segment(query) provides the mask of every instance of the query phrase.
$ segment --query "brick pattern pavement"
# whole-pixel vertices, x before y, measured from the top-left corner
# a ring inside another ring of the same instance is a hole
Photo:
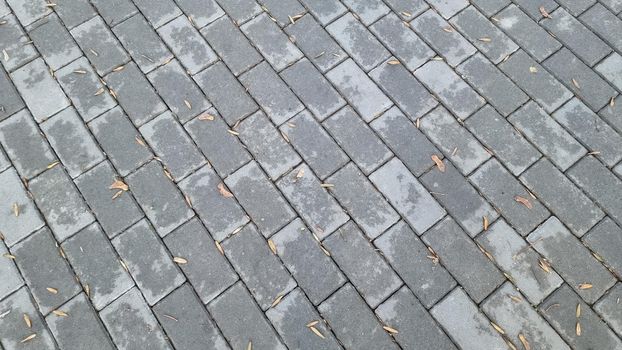
[[[0,0],[0,349],[418,349],[622,349],[622,42],[622,0],[175,0]]]

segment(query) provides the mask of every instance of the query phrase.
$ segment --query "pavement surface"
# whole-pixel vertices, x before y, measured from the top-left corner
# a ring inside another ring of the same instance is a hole
[[[232,349],[237,350],[316,349],[525,349],[622,349],[622,97],[622,0],[101,0],[0,0],[0,349]]]

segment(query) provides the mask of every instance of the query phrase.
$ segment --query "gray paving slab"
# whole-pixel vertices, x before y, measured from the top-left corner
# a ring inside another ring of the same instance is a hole
[[[131,0],[118,0],[114,1],[100,0],[92,0],[91,2],[97,11],[108,25],[113,26],[119,23],[128,18],[139,11]]]
[[[0,97],[0,121],[5,119],[21,109],[25,107],[25,105],[21,97],[17,91],[13,83],[4,69],[0,69],[0,87],[4,93]]]
[[[611,46],[619,52],[622,47],[622,39],[610,33],[609,30],[619,30],[622,26],[622,20],[618,18],[601,4],[597,3],[582,14],[579,18],[591,29],[600,36]],[[573,14],[578,16],[578,11]],[[593,4],[595,1],[589,1]],[[587,9],[589,5],[584,8]]]
[[[261,7],[259,5],[256,1],[252,0],[216,0],[226,13],[239,25],[244,22],[258,14],[262,11]]]
[[[154,3],[148,0],[132,0],[141,13],[144,15],[154,28],[158,28],[182,14],[181,10],[177,6],[173,0],[161,0],[154,4]]]
[[[187,16],[191,18],[192,22],[195,23],[197,28],[202,28],[225,14],[224,12],[215,0],[209,0],[205,1],[201,0],[181,0],[176,2],[179,7]]]
[[[0,194],[8,206],[0,212],[0,231],[4,234],[3,242],[10,247],[33,232],[42,227],[44,223],[32,199],[28,194],[18,174],[12,167],[0,173]],[[16,217],[14,209],[17,206],[18,214]]]
[[[622,66],[622,58],[619,54],[614,52],[595,66],[595,69],[601,74],[614,86],[619,90],[622,90],[622,78],[620,78],[622,72],[620,67]]]
[[[2,32],[0,32],[0,42],[3,46],[2,53],[2,64],[7,71],[12,71],[22,66],[37,57],[37,53],[33,44],[28,42],[31,40],[27,37],[18,20],[13,14],[8,14],[2,18],[4,28]]]
[[[622,273],[622,261],[617,253],[619,248],[621,247],[622,241],[620,240],[622,229],[609,218],[606,218],[590,230],[586,236],[584,236],[583,241],[587,246],[601,258],[603,259],[612,272],[618,276]]]
[[[70,29],[88,20],[96,15],[95,9],[89,0],[62,0],[56,2],[56,6],[54,7],[54,11],[60,18],[67,28]]]
[[[39,52],[43,57],[48,66],[54,71],[58,69],[81,56],[82,52],[69,33],[57,15],[51,14],[27,26],[28,35]]]
[[[21,275],[14,262],[9,261],[7,262],[5,261],[0,267],[0,274],[3,276],[4,282],[0,288],[0,299],[4,299],[24,285],[24,281]],[[5,257],[9,253],[4,243],[0,244],[0,254]]]
[[[619,337],[622,333],[621,323],[622,319],[622,315],[620,311],[618,299],[622,297],[622,288],[620,283],[617,283],[615,287],[610,290],[606,296],[601,299],[596,305],[595,303],[594,309],[614,330]]]
[[[262,7],[275,21],[281,28],[291,23],[290,16],[295,16],[306,13],[306,10],[301,3],[297,0],[259,0],[258,3],[260,3]]]
[[[110,72],[115,68],[129,61],[130,57],[101,17],[97,16],[73,28],[70,32],[86,56],[100,75],[104,75]]]
[[[299,0],[309,11],[314,16],[315,16],[322,25],[325,25],[332,21],[346,12],[347,8],[343,4],[337,0]]]

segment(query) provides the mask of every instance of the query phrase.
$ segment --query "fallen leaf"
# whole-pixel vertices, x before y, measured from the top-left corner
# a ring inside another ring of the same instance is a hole
[[[122,181],[117,179],[110,185],[109,189],[116,189],[124,191],[128,191],[129,189],[128,185]]]
[[[184,100],[184,103],[189,110],[193,109],[192,108],[192,105],[191,104],[188,100]]]
[[[170,315],[166,314],[163,315],[163,316],[172,320],[176,322],[178,322],[178,319]]]
[[[488,37],[484,37],[477,39],[482,42],[489,43],[493,40],[492,39]]]
[[[436,155],[432,155],[431,158],[433,160],[437,167],[440,172],[444,172],[445,170],[445,166],[442,160]]]
[[[269,247],[272,252],[272,253],[276,255],[277,253],[277,249],[275,243],[270,239],[268,239],[268,243]]]
[[[334,184],[326,183],[322,183],[320,186],[324,188],[331,188],[335,186]]]
[[[531,209],[533,208],[533,206],[529,200],[523,197],[519,196],[515,196],[515,201],[520,203],[523,204],[526,208]]]
[[[614,107],[615,105],[615,97],[611,97],[609,104],[610,107]]]
[[[579,318],[581,314],[581,304],[577,304],[576,311],[576,318]]]
[[[325,339],[325,336],[317,329],[313,326],[309,326],[311,327],[308,327],[311,331],[319,337],[323,339]]]
[[[218,241],[214,241],[216,246],[218,250],[221,254],[222,255],[224,256],[225,254],[224,255],[224,250],[221,245]]]
[[[588,283],[581,283],[583,284],[579,284],[579,286],[578,286],[580,290],[585,290],[590,289],[594,286],[592,284]]]
[[[56,288],[48,287],[45,289],[49,292],[53,294],[57,294],[58,292],[58,290]]]
[[[492,327],[499,333],[503,335],[505,334],[505,331],[499,326],[495,323],[493,322],[491,322]]]
[[[9,56],[6,50],[4,48],[2,51],[5,62],[9,61]]]
[[[317,320],[315,320],[311,322],[306,325],[306,327],[310,327],[314,326],[320,322]]]
[[[57,161],[50,163],[46,168],[46,169],[50,169],[54,167],[60,163],[59,161]]]
[[[531,347],[525,336],[522,334],[520,332],[518,336],[525,350],[531,350]]]
[[[198,120],[205,121],[212,121],[216,118],[214,116],[208,113],[202,113],[198,118]]]
[[[489,226],[489,221],[487,216],[484,216],[483,219],[483,227],[484,231],[487,231]]]
[[[550,273],[550,264],[547,259],[541,258],[538,261],[538,263],[541,269],[548,273]]]
[[[233,197],[233,194],[225,188],[225,186],[223,182],[219,183],[217,187],[219,192],[222,196],[226,198],[230,198]]]
[[[278,295],[276,299],[275,299],[271,305],[271,308],[273,308],[279,304],[284,296],[285,295],[279,294],[281,295]]]
[[[30,318],[27,314],[23,314],[23,317],[24,321],[28,328],[32,328],[32,322]]]
[[[300,168],[296,174],[295,177],[295,179],[299,179],[303,177],[305,172],[304,169],[305,168]]]
[[[406,11],[402,11],[401,14],[406,17],[411,17],[412,15],[411,13]]]
[[[59,310],[54,310],[51,312],[57,316],[62,317],[68,317],[68,314],[66,312]]]
[[[248,345],[247,346],[247,350],[252,350],[252,341],[249,341]]]
[[[443,29],[443,31],[450,33],[454,31],[452,27],[448,26],[446,27],[441,28]]]
[[[32,334],[28,336],[21,340],[20,343],[24,343],[29,341],[35,338],[36,336],[36,334]]]
[[[122,70],[126,67],[122,66],[119,66],[115,68],[114,67],[113,72],[117,72]]]
[[[540,12],[543,17],[551,19],[552,18],[549,13],[548,13],[544,7],[545,6],[540,6],[539,9]]]
[[[187,264],[188,262],[185,258],[179,257],[174,257],[173,260],[176,263],[182,265]]]
[[[13,213],[15,217],[18,217],[20,213],[19,206],[17,203],[13,203],[12,208]]]
[[[579,84],[577,80],[573,78],[572,77],[571,81],[574,86],[578,89],[581,89]]]
[[[536,67],[532,66],[530,66],[529,69],[530,72],[533,73],[537,73],[538,71]]]
[[[138,136],[135,136],[135,141],[140,145],[144,147],[146,147],[146,145],[142,139]]]
[[[578,322],[576,323],[576,327],[575,331],[577,336],[581,336],[582,330],[581,331],[581,326],[580,322]]]
[[[395,329],[391,327],[387,326],[383,326],[383,329],[389,333],[392,334],[397,334],[399,333],[398,330]]]
[[[387,62],[389,65],[397,65],[401,64],[399,60],[391,60]]]

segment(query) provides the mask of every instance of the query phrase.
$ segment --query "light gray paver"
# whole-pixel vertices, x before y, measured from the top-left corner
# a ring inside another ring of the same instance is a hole
[[[129,61],[129,56],[107,26],[102,17],[96,16],[74,28],[70,32],[86,56],[93,65],[98,74],[104,75],[110,72],[115,68]],[[114,11],[119,10],[116,7]]]
[[[371,0],[363,3],[355,0],[344,0],[343,2],[359,19],[366,27],[373,23],[381,17],[388,13],[391,10],[380,0]]]
[[[622,19],[618,18],[601,4],[597,3],[582,14],[579,19],[599,35],[611,46],[619,52],[622,50],[622,38],[614,34],[614,33],[622,28]],[[585,9],[595,1],[586,0],[592,2],[583,9]],[[576,11],[573,15],[579,15],[578,11]],[[568,0],[563,1],[568,3]]]
[[[44,225],[44,223],[39,214],[32,200],[28,195],[24,186],[18,175],[14,169],[10,168],[0,173],[0,196],[6,204],[0,214],[0,230],[3,234],[4,238],[3,240],[9,247],[27,236]],[[15,217],[14,210],[16,205],[19,215]]]
[[[13,10],[15,14],[23,26],[26,26],[40,18],[52,12],[51,8],[40,2],[32,0],[25,0],[21,1],[15,0],[8,0],[7,2]]]
[[[303,14],[307,11],[298,0],[261,0],[257,1],[263,6],[264,11],[268,12],[272,18],[274,18],[280,27],[284,27],[292,22],[289,17],[295,15]]]
[[[261,7],[253,0],[216,0],[218,3],[224,10],[238,25],[244,22],[253,17],[262,11]]]
[[[27,28],[28,35],[37,49],[41,54],[48,65],[54,71],[83,55],[80,49],[67,30],[60,21],[59,17],[54,14],[50,14],[34,23]]]
[[[300,0],[300,2],[308,8],[311,13],[315,16],[322,25],[325,25],[340,16],[348,10],[342,3],[337,0]]]
[[[595,68],[598,72],[604,76],[609,82],[619,90],[622,90],[622,58],[619,54],[614,52],[609,56],[599,63]]]
[[[2,21],[7,23],[3,24],[3,29],[0,33],[0,43],[3,47],[2,52],[2,64],[7,71],[12,71],[22,66],[37,57],[37,53],[33,44],[28,42],[31,40],[26,36],[17,19],[12,13],[3,17]],[[3,55],[5,51],[7,55]]]
[[[215,0],[180,0],[175,2],[187,16],[191,17],[193,22],[196,24],[197,28],[202,28],[225,14],[224,12]]]
[[[131,0],[117,0],[113,1],[103,0],[92,0],[91,2],[108,25],[114,26],[115,24],[119,23],[128,18],[139,11]]]
[[[0,287],[0,299],[4,299],[22,286],[24,282],[16,266],[13,262],[4,262],[0,267],[0,275],[2,275],[4,280],[2,285]],[[0,254],[5,257],[9,253],[4,243],[0,243]]]
[[[177,6],[173,0],[159,0],[155,5],[152,1],[146,0],[132,0],[136,6],[144,15],[154,28],[158,28],[182,14],[181,10]]]

